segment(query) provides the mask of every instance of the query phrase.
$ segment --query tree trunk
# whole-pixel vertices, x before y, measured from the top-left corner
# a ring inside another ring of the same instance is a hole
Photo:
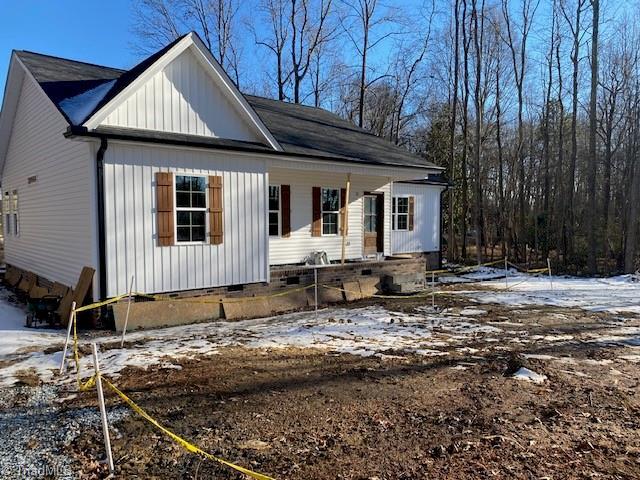
[[[454,11],[455,32],[454,37],[453,53],[454,61],[453,84],[453,96],[450,115],[451,116],[450,129],[449,160],[449,177],[451,182],[455,182],[455,140],[457,108],[459,81],[459,0],[455,0]],[[448,244],[448,257],[453,262],[457,257],[455,234],[455,199],[454,188],[449,188],[449,221]]]
[[[597,251],[596,244],[597,222],[596,185],[597,165],[596,152],[597,130],[597,94],[598,72],[598,41],[599,19],[599,0],[592,0],[593,18],[592,36],[591,69],[591,84],[589,118],[589,156],[587,182],[589,211],[587,215],[588,233],[588,270],[591,275],[595,275],[597,271]]]

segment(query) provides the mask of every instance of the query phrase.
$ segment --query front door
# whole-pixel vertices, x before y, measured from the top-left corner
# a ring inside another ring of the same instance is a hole
[[[364,197],[364,255],[371,255],[383,251],[383,211],[384,198],[382,193],[371,194],[367,193]]]

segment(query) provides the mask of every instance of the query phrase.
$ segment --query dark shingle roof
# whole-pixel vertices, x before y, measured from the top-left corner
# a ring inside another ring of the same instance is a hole
[[[339,158],[377,164],[425,167],[437,167],[404,149],[361,128],[324,109],[248,95],[244,96],[269,130],[286,152],[322,157]]]
[[[103,106],[110,101],[161,57],[183,37],[179,38],[161,50],[150,56],[129,70],[124,70],[24,51],[16,51],[17,55],[29,70],[52,101],[65,117],[70,124],[77,125],[82,124]],[[80,118],[72,118],[69,111],[65,106],[64,101],[91,91],[104,84],[107,90]]]
[[[323,109],[295,104],[249,95],[244,96],[286,153],[330,159],[372,164],[425,168],[434,168],[438,167],[399,147],[358,127],[334,114]],[[182,36],[128,71],[24,51],[15,52],[62,114],[72,126],[81,125],[97,111],[111,100],[183,38]],[[155,136],[163,134],[155,131]]]

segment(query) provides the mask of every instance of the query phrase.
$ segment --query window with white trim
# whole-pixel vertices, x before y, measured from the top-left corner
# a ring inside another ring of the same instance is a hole
[[[13,223],[13,234],[17,236],[19,235],[19,226],[18,203],[18,191],[13,189],[12,198],[12,209],[13,219],[12,217]]]
[[[409,197],[402,197],[398,196],[392,198],[392,229],[398,231],[404,231],[408,230],[409,222]]]
[[[269,185],[269,236],[279,236],[281,232],[280,228],[281,222],[281,189],[279,185]]]
[[[338,228],[340,204],[340,190],[331,188],[322,188],[321,193],[321,207],[322,229],[322,235],[338,235]]]
[[[206,216],[207,212],[206,197],[206,178],[202,176],[196,176],[176,175],[175,180],[176,210],[176,238],[177,242],[204,242],[206,237]]]
[[[4,217],[4,229],[5,235],[10,235],[12,231],[11,228],[11,210],[10,195],[9,191],[5,191],[3,199],[3,208],[5,216]]]

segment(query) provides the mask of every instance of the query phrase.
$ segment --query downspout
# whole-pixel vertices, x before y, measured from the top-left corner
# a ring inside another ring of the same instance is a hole
[[[106,299],[107,295],[106,251],[105,230],[104,220],[105,216],[104,187],[104,155],[108,146],[107,137],[100,137],[100,146],[96,154],[96,183],[98,234],[98,248],[99,270],[99,282],[100,300]]]

